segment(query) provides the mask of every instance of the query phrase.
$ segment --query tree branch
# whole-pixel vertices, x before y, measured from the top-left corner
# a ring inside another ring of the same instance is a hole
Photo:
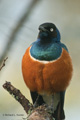
[[[50,113],[48,113],[48,109],[47,109],[46,105],[42,105],[36,108],[34,108],[32,104],[31,104],[27,98],[25,98],[25,96],[19,91],[21,90],[16,89],[13,85],[12,86],[10,82],[6,82],[3,86],[3,88],[7,90],[17,101],[21,104],[25,111],[28,115],[27,120],[54,120]]]
[[[1,66],[0,67],[0,72],[2,69],[5,65],[5,63],[8,58],[9,57],[5,58]]]
[[[17,101],[21,104],[27,114],[29,110],[32,106],[32,105],[29,101],[29,100],[25,98],[25,96],[20,92],[21,91],[17,89],[13,86],[12,86],[10,82],[6,82],[3,86],[3,88],[7,90]]]

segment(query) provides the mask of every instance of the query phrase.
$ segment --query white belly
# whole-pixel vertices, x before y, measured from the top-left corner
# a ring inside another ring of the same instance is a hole
[[[60,93],[55,93],[52,98],[52,95],[45,95],[47,94],[42,95],[43,97],[44,102],[48,105],[52,107],[53,107],[53,113],[55,111],[60,100]],[[53,106],[52,104],[53,102]]]

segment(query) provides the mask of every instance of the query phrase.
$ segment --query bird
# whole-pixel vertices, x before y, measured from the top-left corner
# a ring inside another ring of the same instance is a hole
[[[65,119],[64,106],[65,94],[67,87],[68,87],[72,77],[73,69],[72,60],[67,47],[64,43],[61,42],[61,36],[59,31],[55,24],[48,22],[44,22],[46,23],[41,24],[38,29],[39,29],[38,37],[37,38],[26,50],[26,51],[23,56],[22,61],[22,72],[23,78],[25,82],[30,91],[31,96],[33,103],[33,104],[37,101],[38,106],[45,104],[46,104],[52,108],[52,115],[55,120],[63,120]],[[38,100],[37,98],[38,96]]]

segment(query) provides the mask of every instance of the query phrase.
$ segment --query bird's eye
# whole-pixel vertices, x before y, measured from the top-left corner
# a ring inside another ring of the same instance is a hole
[[[55,30],[52,28],[50,28],[50,31],[53,32]]]

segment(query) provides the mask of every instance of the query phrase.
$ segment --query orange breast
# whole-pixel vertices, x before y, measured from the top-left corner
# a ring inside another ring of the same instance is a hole
[[[57,92],[64,91],[67,87],[68,86],[72,76],[72,71],[73,71],[71,58],[70,57],[67,51],[64,48],[61,56],[61,57],[55,61],[48,63],[45,64],[35,60],[31,58],[29,51],[30,51],[30,46],[26,51],[23,57],[22,62],[22,71],[24,80],[26,84],[31,91],[36,91],[40,93],[46,92],[48,93],[52,93]]]

